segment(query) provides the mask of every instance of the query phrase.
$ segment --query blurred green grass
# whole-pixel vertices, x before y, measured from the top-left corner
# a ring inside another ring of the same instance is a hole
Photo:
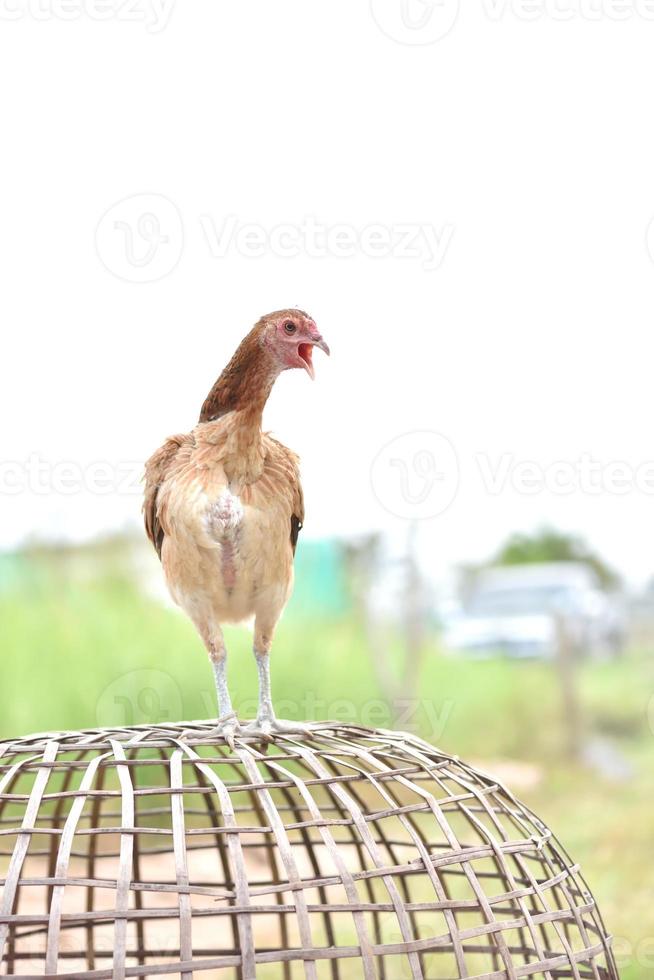
[[[447,751],[491,768],[498,760],[524,761],[537,767],[543,777],[532,786],[512,787],[556,832],[584,870],[616,942],[623,980],[640,980],[654,975],[654,906],[652,890],[654,736],[647,714],[654,687],[654,658],[634,652],[615,662],[586,664],[580,669],[580,689],[587,726],[611,739],[633,771],[632,779],[615,783],[565,759],[560,697],[552,665],[494,660],[474,662],[443,656],[435,643],[425,658],[420,703],[402,706],[398,727],[411,728]],[[115,574],[80,582],[49,573],[0,598],[0,620],[5,658],[0,735],[6,737],[46,730],[212,717],[215,711],[211,671],[200,641],[184,616],[140,594],[131,582]],[[280,625],[273,649],[273,688],[279,715],[296,718],[330,718],[386,727],[394,724],[392,712],[380,693],[363,633],[352,618],[320,621],[303,618],[297,605]],[[255,712],[256,676],[248,631],[231,628],[227,633],[230,687],[237,712],[246,717]]]

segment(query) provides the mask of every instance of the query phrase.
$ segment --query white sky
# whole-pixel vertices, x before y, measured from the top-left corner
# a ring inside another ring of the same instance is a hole
[[[3,136],[0,240],[2,348],[0,546],[10,547],[33,533],[83,538],[139,520],[139,493],[62,493],[53,469],[41,493],[23,466],[28,458],[84,468],[97,461],[135,469],[169,433],[189,429],[211,384],[254,319],[271,309],[298,303],[315,317],[333,352],[329,361],[316,351],[317,382],[296,371],[281,377],[269,405],[266,424],[302,455],[309,535],[348,534],[376,527],[403,535],[407,516],[425,517],[423,542],[437,571],[456,561],[484,558],[508,532],[546,522],[581,532],[636,583],[654,573],[652,512],[654,479],[651,408],[654,266],[646,241],[654,210],[654,130],[652,116],[654,22],[644,0],[543,0],[541,16],[532,21],[518,2],[470,0],[444,38],[421,45],[447,26],[457,12],[452,0],[406,8],[415,26],[402,26],[400,0],[314,4],[287,0],[128,7],[94,0],[0,0],[1,129]],[[605,488],[591,493],[577,461],[597,460]],[[450,441],[410,436],[381,455],[370,478],[372,461],[392,438],[416,430],[439,433]],[[402,256],[395,249],[408,224],[418,255]],[[150,248],[151,213],[167,241]],[[308,215],[319,235],[302,225]],[[488,477],[500,465],[496,487]]]

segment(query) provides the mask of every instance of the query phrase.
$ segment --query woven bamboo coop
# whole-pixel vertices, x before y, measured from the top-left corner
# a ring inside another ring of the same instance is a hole
[[[270,746],[240,738],[233,752],[206,722],[43,735],[0,743],[1,973],[19,977],[66,976],[94,980],[129,977],[304,978],[381,978],[517,980],[524,977],[614,980],[617,972],[601,916],[578,868],[545,825],[493,779],[411,736],[346,726],[317,726],[310,736],[278,736]]]

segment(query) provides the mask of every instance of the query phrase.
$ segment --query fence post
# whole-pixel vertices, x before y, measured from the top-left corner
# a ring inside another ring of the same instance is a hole
[[[571,759],[577,761],[581,760],[584,739],[582,714],[578,683],[577,667],[568,627],[565,616],[560,613],[555,615],[556,635],[556,659],[563,714],[563,723],[565,734],[565,754]]]

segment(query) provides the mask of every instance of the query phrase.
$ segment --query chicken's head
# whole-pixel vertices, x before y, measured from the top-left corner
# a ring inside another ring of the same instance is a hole
[[[293,368],[304,368],[313,379],[315,375],[312,359],[313,346],[318,347],[328,355],[331,354],[329,348],[319,332],[315,322],[309,315],[298,309],[287,309],[268,315],[263,334],[264,344],[274,356],[281,371]]]

